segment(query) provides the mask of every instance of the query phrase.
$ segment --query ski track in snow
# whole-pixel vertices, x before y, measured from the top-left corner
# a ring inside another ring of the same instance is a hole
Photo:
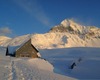
[[[65,76],[54,73],[52,69],[53,69],[51,65],[50,67],[51,64],[46,61],[42,59],[34,59],[24,58],[20,58],[6,57],[5,55],[1,55],[1,51],[0,54],[0,80],[72,80],[74,79],[66,76]],[[2,53],[4,53],[3,51]]]
[[[53,49],[40,50],[40,51],[42,58],[46,59],[48,61],[42,60],[44,59],[40,59],[20,58],[8,57],[4,55],[6,49],[0,48],[0,80],[73,80],[73,78],[80,79],[90,79],[99,80],[100,78],[100,49],[98,48],[77,48]],[[69,68],[74,62],[76,65],[73,69],[69,69]]]
[[[15,65],[16,61],[12,59],[11,58],[10,56],[10,64],[7,66],[6,66],[10,71],[10,72],[7,78],[9,79],[7,80],[24,80],[22,72],[16,65],[16,63]]]
[[[26,62],[21,62],[20,64],[20,61],[11,59],[11,56],[10,59],[11,60],[9,65],[5,67],[9,67],[7,68],[11,71],[10,72],[8,76],[8,80],[38,80],[39,76],[38,77],[39,73],[39,70],[37,69],[35,69],[35,66],[33,70],[32,69],[29,65],[29,64],[24,63]],[[39,80],[41,80],[40,78]],[[22,64],[23,64],[23,65],[22,66]],[[33,73],[34,73],[34,74],[33,75]],[[24,75],[23,76],[23,74],[24,74]],[[37,76],[36,77],[36,75],[37,75]]]

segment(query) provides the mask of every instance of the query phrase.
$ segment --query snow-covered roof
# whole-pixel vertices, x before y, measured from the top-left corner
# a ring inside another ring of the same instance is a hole
[[[14,54],[14,52],[18,49],[19,49],[20,46],[8,46],[8,50],[9,54]]]
[[[8,46],[8,50],[9,54],[14,54],[14,52],[18,50],[20,48],[27,42],[32,38],[26,38],[28,39],[24,39],[22,43],[20,45],[16,46]]]
[[[21,45],[25,43],[30,39],[31,39],[31,36],[33,35],[29,34],[27,35],[21,36],[14,38],[10,41],[9,46],[17,46]]]

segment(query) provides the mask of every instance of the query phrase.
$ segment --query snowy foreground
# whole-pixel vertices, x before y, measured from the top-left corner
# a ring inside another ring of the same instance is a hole
[[[54,67],[47,61],[46,61],[43,59],[38,59],[34,58],[36,59],[22,58],[17,58],[9,57],[5,56],[5,48],[0,48],[0,80],[72,80],[75,78],[71,78],[63,75],[58,74],[53,72]]]
[[[40,50],[41,55],[43,59],[37,59],[21,58],[17,58],[9,57],[5,56],[5,48],[0,48],[0,80],[67,80],[84,79],[100,79],[100,48],[77,48],[55,49],[46,49]],[[74,65],[72,70],[71,67],[71,66],[74,62],[75,63],[75,67]]]
[[[41,50],[40,53],[41,51],[41,56],[51,63],[52,64],[54,68],[54,72],[60,74],[71,77],[77,79],[98,79],[100,80],[100,48],[68,48],[64,49],[59,49]],[[75,63],[75,67],[74,65],[73,69],[70,69],[72,64]]]

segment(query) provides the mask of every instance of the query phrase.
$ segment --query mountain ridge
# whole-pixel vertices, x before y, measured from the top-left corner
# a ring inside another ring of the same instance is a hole
[[[47,49],[45,48],[49,49],[56,48],[61,48],[76,47],[100,47],[100,28],[98,28],[94,26],[84,26],[77,23],[71,20],[65,20],[67,19],[63,20],[60,24],[60,25],[55,26],[52,28],[51,29],[48,33],[42,34],[29,34],[21,36],[18,36],[18,37],[6,40],[2,40],[5,41],[5,42],[0,41],[0,45],[3,46],[9,46],[7,45],[13,46],[20,45],[24,40],[25,42],[25,39],[31,38],[32,40],[32,44],[36,46],[37,48],[42,49]]]
[[[95,30],[99,30],[100,33],[100,28],[98,28],[94,26],[85,26],[75,22],[75,21],[70,19],[66,19],[62,21],[59,25],[55,26],[52,28],[51,28],[50,32],[68,32],[80,34],[85,34],[90,32],[94,30],[97,31]]]

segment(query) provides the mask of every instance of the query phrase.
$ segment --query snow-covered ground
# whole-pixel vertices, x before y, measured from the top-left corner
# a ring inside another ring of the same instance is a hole
[[[53,72],[54,67],[47,61],[45,61],[44,59],[40,59],[34,58],[36,59],[24,58],[17,58],[6,56],[5,55],[6,49],[4,48],[0,48],[0,80],[71,80],[75,79],[73,78],[59,74]]]
[[[46,59],[48,61],[53,65],[54,69],[53,71],[56,73],[71,77],[78,79],[100,79],[100,48],[91,48],[87,47],[89,48],[73,48],[57,49],[50,49],[40,50],[40,51],[42,58]],[[73,66],[73,70],[72,68],[71,70],[72,64]],[[73,64],[76,64],[74,65],[73,65]]]
[[[0,48],[0,80],[65,80],[82,79],[100,79],[100,48],[81,48],[70,48],[52,49],[45,49],[39,50],[42,57],[42,59],[36,59],[38,58],[33,59],[27,58],[17,58],[6,56],[5,55],[6,49],[1,47]],[[70,68],[74,67],[73,68],[73,69]]]

